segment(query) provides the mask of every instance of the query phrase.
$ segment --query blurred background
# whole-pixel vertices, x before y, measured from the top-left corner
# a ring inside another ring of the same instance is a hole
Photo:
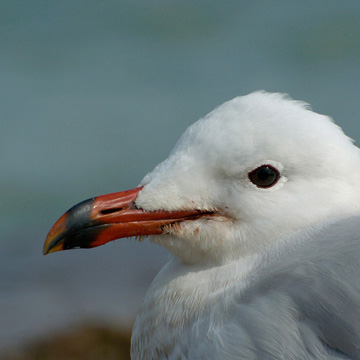
[[[186,127],[226,100],[260,89],[288,93],[293,97],[310,103],[315,111],[330,115],[355,140],[360,141],[359,102],[360,68],[360,4],[358,0],[338,1],[328,0],[292,2],[270,1],[204,1],[86,0],[71,1],[41,0],[27,1],[0,1],[0,150],[0,195],[1,199],[0,236],[0,351],[15,349],[66,332],[74,333],[78,327],[96,326],[118,329],[128,335],[147,287],[167,258],[166,252],[158,246],[124,239],[96,249],[62,252],[43,257],[42,248],[47,232],[60,215],[75,203],[93,196],[135,187],[146,173],[167,156],[175,142]]]

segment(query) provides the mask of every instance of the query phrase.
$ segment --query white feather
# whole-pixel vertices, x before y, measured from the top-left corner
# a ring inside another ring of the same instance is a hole
[[[151,241],[167,248],[173,256],[153,282],[138,316],[134,329],[132,343],[132,355],[134,359],[187,359],[195,347],[201,348],[195,336],[202,340],[207,333],[214,337],[206,358],[224,358],[222,346],[230,337],[220,331],[220,325],[230,321],[227,311],[234,300],[234,293],[241,295],[248,283],[261,274],[268,263],[275,259],[280,262],[287,252],[294,252],[299,245],[309,240],[310,235],[327,224],[360,212],[360,163],[359,150],[329,117],[312,112],[306,104],[292,100],[287,95],[256,92],[225,103],[187,129],[168,158],[142,180],[144,186],[135,203],[144,210],[181,210],[185,209],[216,210],[220,216],[211,216],[166,227],[165,234],[151,237]],[[263,164],[271,165],[280,172],[281,178],[275,186],[266,189],[257,187],[249,180],[248,173]],[[238,347],[230,352],[229,358],[247,358]],[[292,321],[288,318],[290,330]]]

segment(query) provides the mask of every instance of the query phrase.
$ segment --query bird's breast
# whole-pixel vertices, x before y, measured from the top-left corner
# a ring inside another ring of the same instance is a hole
[[[153,282],[140,309],[134,326],[132,338],[132,358],[137,359],[168,359],[170,354],[181,353],[182,341],[188,341],[185,335],[202,323],[202,319],[206,318],[211,314],[216,314],[212,321],[223,321],[224,314],[229,315],[228,309],[234,296],[234,287],[239,297],[245,283],[244,279],[251,270],[253,265],[253,261],[234,262],[223,266],[211,267],[184,266],[174,262],[169,262],[158,275]]]

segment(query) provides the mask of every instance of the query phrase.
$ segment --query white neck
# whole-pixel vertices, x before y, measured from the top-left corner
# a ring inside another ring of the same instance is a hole
[[[175,257],[170,260],[159,273],[152,283],[139,312],[134,326],[132,338],[132,358],[144,360],[168,359],[167,355],[175,353],[183,344],[187,327],[199,324],[207,315],[214,316],[226,313],[227,304],[233,300],[234,293],[241,296],[247,285],[263,274],[269,260],[278,262],[280,257],[287,257],[286,253],[291,252],[311,239],[314,233],[325,225],[336,221],[348,215],[360,213],[359,202],[356,195],[353,200],[347,202],[347,206],[340,206],[335,213],[331,211],[327,212],[327,216],[319,215],[315,224],[308,223],[308,227],[300,227],[291,234],[276,233],[277,241],[267,244],[258,252],[224,262],[205,262],[198,264],[185,264]],[[258,238],[269,237],[269,232],[263,236],[258,233]]]
[[[235,286],[239,290],[245,282],[246,277],[258,263],[258,255],[219,266],[199,265],[184,265],[174,258],[167,263],[154,280],[146,296],[143,304],[139,312],[134,326],[132,338],[132,358],[137,359],[142,359],[146,360],[167,358],[165,355],[176,351],[175,347],[180,345],[182,335],[188,325],[198,321],[211,312],[216,304],[224,304],[227,292],[231,293],[231,289]]]
[[[150,287],[138,314],[134,327],[132,337],[132,347],[131,351],[133,359],[152,360],[169,359],[169,354],[181,353],[184,342],[189,340],[184,335],[190,326],[200,325],[202,320],[211,316],[222,316],[232,304],[235,294],[238,300],[250,284],[266,273],[269,262],[282,261],[278,258],[285,257],[290,252],[312,240],[313,234],[322,228],[328,221],[315,225],[305,230],[301,230],[282,240],[272,244],[259,253],[245,257],[219,265],[207,263],[203,264],[186,265],[174,257],[166,264],[156,277]]]

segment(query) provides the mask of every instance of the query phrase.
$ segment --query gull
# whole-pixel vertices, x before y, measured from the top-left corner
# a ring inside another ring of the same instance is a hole
[[[48,234],[44,247],[44,254],[66,249],[95,247],[119,238],[136,236],[140,238],[150,235],[150,241],[166,248],[170,254],[169,260],[153,281],[138,313],[133,330],[131,353],[135,360],[168,359],[300,359],[360,359],[360,153],[357,147],[329,117],[313,112],[308,105],[282,94],[259,91],[226,102],[189,127],[181,137],[168,158],[147,175],[136,189],[91,198],[74,206],[57,221]]]

